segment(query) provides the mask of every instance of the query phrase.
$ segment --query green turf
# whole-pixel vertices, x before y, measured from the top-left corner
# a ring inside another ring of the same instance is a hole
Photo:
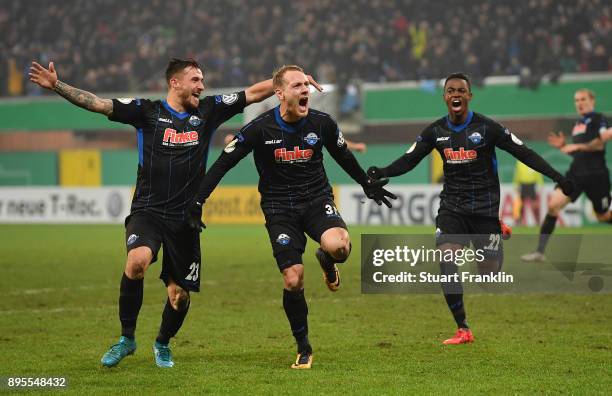
[[[158,326],[166,294],[158,278],[159,263],[150,268],[145,284],[145,298],[137,329],[138,350],[114,369],[101,368],[99,361],[106,348],[117,339],[119,330],[117,307],[119,281],[124,263],[123,230],[120,226],[0,226],[0,291],[0,376],[68,376],[69,392],[105,394],[219,393],[240,394],[349,394],[532,393],[607,394],[612,388],[612,295],[474,295],[465,297],[468,313],[477,341],[469,346],[441,347],[440,340],[452,334],[454,324],[440,295],[360,295],[359,233],[431,232],[430,228],[351,227],[355,253],[342,268],[342,289],[333,295],[326,289],[314,259],[314,244],[310,242],[306,256],[306,292],[309,303],[311,338],[315,352],[314,367],[309,371],[289,370],[295,351],[281,303],[282,285],[263,226],[213,226],[202,234],[203,259],[202,292],[193,297],[191,312],[173,345],[176,367],[165,371],[155,367],[151,348]],[[589,232],[609,232],[600,227]]]

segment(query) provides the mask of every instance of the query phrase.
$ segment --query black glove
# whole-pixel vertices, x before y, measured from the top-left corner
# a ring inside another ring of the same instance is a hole
[[[198,230],[200,233],[206,226],[202,221],[202,204],[194,200],[188,208],[187,221],[188,225],[191,229]]]
[[[570,179],[564,177],[557,181],[558,186],[566,196],[570,197],[575,190],[575,187],[574,182]]]
[[[362,185],[364,191],[366,196],[370,199],[374,200],[379,206],[383,203],[391,209],[392,205],[388,198],[395,200],[397,196],[383,188],[390,180],[386,178],[382,179],[374,180],[370,179],[366,184]]]
[[[370,178],[374,180],[378,180],[384,177],[380,168],[373,166],[367,170],[367,174]]]

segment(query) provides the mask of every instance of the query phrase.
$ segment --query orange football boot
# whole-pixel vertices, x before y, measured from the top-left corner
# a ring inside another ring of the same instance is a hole
[[[474,341],[474,337],[470,329],[463,328],[459,328],[456,333],[455,336],[444,341],[443,342],[444,345],[455,345],[467,343],[471,343]]]

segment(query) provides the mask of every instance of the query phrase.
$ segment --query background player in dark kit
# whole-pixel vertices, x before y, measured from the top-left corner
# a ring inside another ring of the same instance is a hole
[[[218,160],[212,166],[204,179],[192,208],[192,223],[195,228],[199,227],[203,204],[226,173],[242,159],[252,151],[260,178],[258,188],[261,195],[261,204],[275,259],[284,279],[283,305],[298,346],[298,356],[292,368],[310,368],[312,363],[312,349],[308,340],[307,304],[304,296],[303,263],[302,256],[307,241],[304,232],[321,245],[316,255],[324,272],[324,279],[329,289],[335,291],[339,287],[340,279],[336,263],[344,262],[348,258],[351,248],[349,237],[346,226],[334,204],[332,191],[323,166],[323,147],[356,182],[362,185],[367,196],[375,201],[391,206],[386,197],[396,198],[381,187],[389,180],[379,180],[372,183],[347,147],[346,143],[336,123],[328,114],[309,108],[309,80],[299,66],[282,66],[273,76],[275,92],[280,102],[279,106],[264,113],[243,128],[225,148]]]
[[[403,174],[411,170],[434,149],[438,150],[443,160],[444,182],[438,214],[436,220],[436,243],[441,250],[458,250],[472,243],[476,249],[483,249],[485,258],[478,266],[481,273],[497,273],[501,267],[503,256],[499,210],[500,189],[495,152],[495,146],[503,149],[530,167],[558,182],[564,191],[571,194],[572,184],[507,129],[500,124],[482,115],[469,110],[469,103],[472,98],[471,86],[468,77],[460,72],[448,76],[445,81],[443,98],[447,106],[448,114],[426,127],[415,142],[403,156],[385,168],[371,167],[367,172],[372,178],[391,177]],[[444,341],[445,344],[459,344],[473,341],[473,335],[467,324],[463,300],[463,290],[460,282],[443,282],[442,287],[446,301],[459,329],[455,336]],[[457,274],[457,264],[441,262],[441,274]]]
[[[608,122],[603,114],[595,112],[595,96],[593,92],[587,89],[581,89],[575,92],[574,99],[576,110],[580,118],[576,122],[572,131],[572,144],[566,144],[565,137],[562,132],[557,134],[551,133],[548,138],[549,144],[563,152],[572,156],[573,160],[566,174],[575,184],[576,188],[571,195],[564,194],[558,186],[553,192],[548,201],[548,212],[541,225],[539,245],[535,251],[521,256],[522,261],[533,262],[545,261],[544,251],[549,238],[553,232],[560,212],[568,204],[574,201],[584,192],[592,203],[597,219],[602,222],[612,222],[612,214],[609,210],[610,202],[610,177],[605,158],[605,142],[608,138]]]
[[[120,287],[119,310],[122,332],[120,339],[102,358],[102,364],[111,368],[136,349],[135,332],[137,317],[143,301],[143,277],[149,265],[157,260],[157,254],[163,243],[164,257],[160,277],[166,285],[168,297],[162,316],[161,326],[153,348],[157,366],[171,368],[174,364],[168,343],[182,325],[190,304],[189,291],[199,291],[200,279],[200,234],[185,223],[187,209],[205,173],[206,162],[211,136],[219,125],[243,110],[246,105],[264,100],[274,93],[271,79],[253,85],[244,91],[226,95],[200,97],[204,89],[202,70],[195,60],[171,59],[166,70],[168,90],[166,100],[128,99],[102,99],[91,93],[77,89],[59,80],[52,61],[47,69],[33,61],[29,75],[31,81],[54,91],[75,105],[107,116],[111,120],[133,125],[137,130],[139,158],[137,181],[130,214],[126,220],[126,234],[127,260]],[[308,76],[316,89],[321,88]]]

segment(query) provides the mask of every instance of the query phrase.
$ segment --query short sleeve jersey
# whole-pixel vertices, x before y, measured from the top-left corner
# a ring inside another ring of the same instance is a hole
[[[185,211],[188,204],[193,198],[204,175],[211,138],[215,130],[223,123],[236,114],[242,112],[246,104],[246,97],[244,91],[227,95],[207,96],[200,100],[198,107],[186,112],[177,112],[165,100],[131,99],[113,99],[113,111],[109,118],[110,120],[132,125],[136,128],[139,160],[136,187],[132,203],[131,211],[150,211],[168,220],[183,221],[186,216]]]
[[[600,137],[601,130],[607,129],[609,125],[605,116],[601,113],[591,112],[581,117],[576,122],[572,131],[572,142],[580,144],[589,142]],[[583,151],[577,151],[572,153],[573,161],[570,167],[570,172],[575,175],[580,176],[587,176],[594,173],[607,173],[607,166],[605,158],[605,145],[603,150],[587,152]]]

